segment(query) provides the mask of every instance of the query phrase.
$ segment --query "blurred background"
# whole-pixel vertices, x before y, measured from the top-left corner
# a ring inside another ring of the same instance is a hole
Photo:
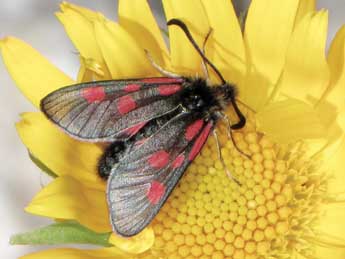
[[[48,179],[42,178],[39,169],[30,161],[25,148],[21,143],[16,133],[14,125],[19,119],[19,113],[26,111],[34,111],[34,108],[19,91],[9,76],[1,59],[0,60],[0,158],[1,163],[0,170],[0,244],[1,258],[12,259],[29,252],[37,250],[39,248],[24,246],[10,246],[8,242],[10,235],[20,232],[24,232],[51,223],[48,219],[26,214],[23,209],[41,188],[42,183],[46,183]],[[73,78],[77,75],[79,62],[73,46],[64,32],[63,28],[53,14],[58,10],[60,1],[56,0],[43,1],[39,0],[0,0],[0,38],[11,35],[21,38],[39,51],[58,67]],[[328,46],[335,33],[345,21],[345,0],[318,0],[318,8],[329,9],[330,16]],[[71,0],[71,2],[102,12],[109,18],[116,19],[117,1],[113,0],[92,1],[88,0]],[[150,4],[160,23],[165,23],[160,0],[149,0]],[[238,11],[243,10],[250,1],[234,0],[234,5]]]

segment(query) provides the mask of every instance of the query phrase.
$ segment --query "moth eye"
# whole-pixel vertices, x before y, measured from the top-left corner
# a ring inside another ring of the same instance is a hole
[[[197,107],[202,107],[204,105],[204,101],[201,99],[200,99],[197,104]]]

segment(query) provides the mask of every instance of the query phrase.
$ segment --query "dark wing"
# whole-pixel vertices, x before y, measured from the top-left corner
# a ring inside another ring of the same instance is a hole
[[[41,108],[47,117],[69,134],[76,138],[91,141],[108,141],[123,140],[128,138],[135,134],[150,120],[173,110],[177,107],[178,97],[176,94],[182,90],[184,78],[171,78],[161,77],[159,78],[153,78],[126,80],[99,81],[77,84],[63,88],[51,93],[41,100]]]
[[[160,209],[168,197],[188,166],[194,159],[201,149],[209,135],[210,132],[213,127],[213,121],[207,122],[198,114],[186,113],[181,113],[168,122],[153,135],[123,159],[117,165],[112,171],[108,181],[107,192],[107,196],[112,226],[114,231],[123,236],[132,236],[138,233],[149,224]]]

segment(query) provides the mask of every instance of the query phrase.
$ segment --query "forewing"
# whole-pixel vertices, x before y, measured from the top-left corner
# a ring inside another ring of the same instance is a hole
[[[204,144],[213,126],[213,121],[205,122],[199,115],[186,113],[178,115],[167,123],[151,137],[122,160],[112,171],[108,180],[107,193],[108,202],[112,226],[114,231],[123,236],[131,236],[138,233],[149,224],[162,206],[181,177],[188,166],[199,152]]]
[[[135,134],[150,120],[175,109],[178,101],[177,93],[182,90],[184,78],[164,78],[153,78],[126,80],[121,80],[101,81],[84,83],[66,87],[58,90],[48,95],[41,102],[41,108],[47,117],[69,134],[79,139],[91,141],[107,141],[124,140]]]

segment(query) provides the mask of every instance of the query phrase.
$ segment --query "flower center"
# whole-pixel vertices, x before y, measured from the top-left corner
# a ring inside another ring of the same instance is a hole
[[[301,213],[304,213],[303,218],[309,218],[311,223],[318,216],[313,210],[319,203],[316,197],[322,197],[324,191],[320,179],[315,177],[316,170],[312,167],[310,161],[305,159],[301,150],[297,148],[293,150],[280,148],[262,134],[256,131],[253,119],[249,118],[246,128],[238,132],[234,132],[234,140],[241,151],[251,155],[250,159],[239,153],[227,136],[225,127],[220,125],[220,134],[221,150],[226,165],[235,178],[239,180],[240,185],[228,178],[218,158],[217,147],[213,138],[209,138],[201,153],[189,168],[152,224],[155,235],[155,242],[149,253],[156,258],[229,258],[240,259],[263,258],[285,254],[295,249],[303,250],[303,242],[298,246],[306,223],[301,221]],[[312,173],[315,178],[309,178]]]

